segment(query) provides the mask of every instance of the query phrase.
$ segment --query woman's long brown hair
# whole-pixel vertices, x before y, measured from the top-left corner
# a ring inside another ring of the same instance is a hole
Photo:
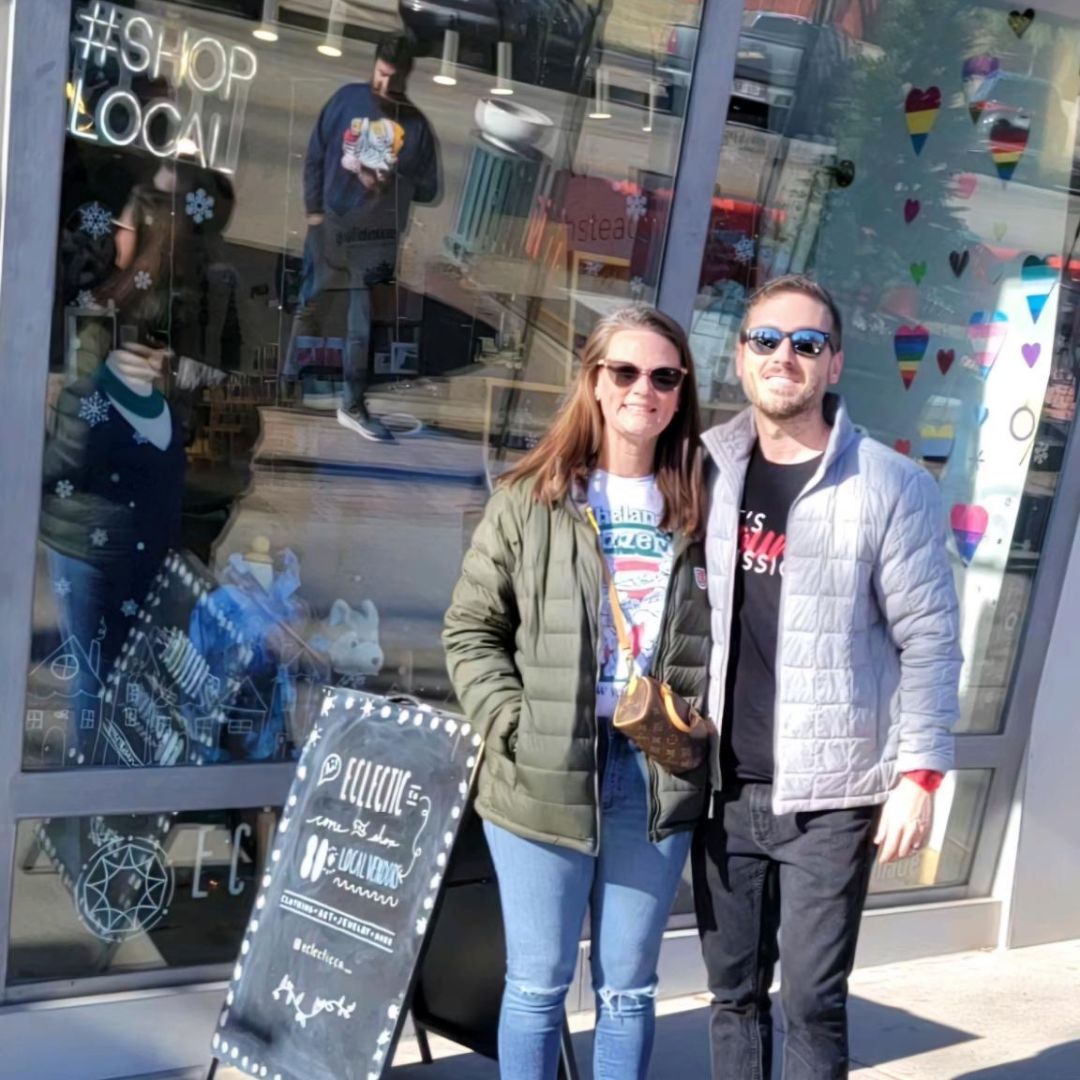
[[[680,387],[678,410],[657,441],[654,465],[657,486],[665,501],[661,528],[697,537],[704,527],[699,408],[693,361],[686,334],[674,320],[658,310],[636,304],[614,311],[598,322],[583,347],[579,372],[569,395],[541,442],[501,478],[501,484],[533,479],[535,500],[551,507],[565,500],[575,480],[584,480],[598,464],[603,442],[604,420],[594,391],[612,336],[623,330],[648,330],[674,344],[686,373]]]

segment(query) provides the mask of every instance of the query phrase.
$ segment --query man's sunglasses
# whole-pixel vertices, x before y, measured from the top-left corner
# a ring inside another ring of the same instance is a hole
[[[647,375],[652,386],[657,392],[668,393],[678,389],[686,373],[684,368],[662,367],[645,370],[627,362],[601,361],[598,366],[604,367],[615,385],[620,388],[628,388],[634,385],[643,374]]]
[[[774,353],[785,338],[790,338],[793,351],[798,355],[814,357],[819,356],[830,343],[830,334],[816,329],[802,329],[786,332],[770,327],[754,327],[743,332],[742,339],[757,355],[768,355]]]

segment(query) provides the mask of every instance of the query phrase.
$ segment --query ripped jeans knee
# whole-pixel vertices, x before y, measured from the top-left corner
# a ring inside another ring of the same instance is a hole
[[[603,986],[595,990],[597,1010],[598,1014],[604,1013],[613,1018],[637,1016],[644,1014],[650,1014],[654,1011],[657,992],[657,982],[653,981],[650,985],[641,988],[621,990]]]
[[[505,983],[504,1000],[506,1004],[512,1011],[538,1014],[549,1013],[558,1013],[560,1025],[562,1012],[570,984],[547,987],[537,986],[518,980],[513,979],[508,976]]]

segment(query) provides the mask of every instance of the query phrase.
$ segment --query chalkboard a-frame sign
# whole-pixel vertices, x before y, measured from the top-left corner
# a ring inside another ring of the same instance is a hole
[[[211,1046],[216,1059],[264,1080],[377,1080],[387,1074],[407,1008],[408,996],[481,753],[481,738],[460,720],[355,691],[327,688],[291,788]]]

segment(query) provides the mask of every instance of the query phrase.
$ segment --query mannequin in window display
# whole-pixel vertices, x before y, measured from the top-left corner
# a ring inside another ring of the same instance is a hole
[[[382,421],[370,415],[363,400],[370,376],[371,286],[394,280],[399,240],[406,229],[411,203],[434,203],[440,190],[437,142],[424,115],[405,97],[405,85],[413,63],[412,45],[405,36],[388,36],[379,43],[370,82],[345,85],[326,103],[310,136],[303,174],[307,228],[302,281],[283,376],[296,379],[322,341],[333,336],[345,338],[343,408],[338,410],[339,423],[372,441],[392,441],[393,437]],[[333,300],[347,290],[348,300],[346,333],[332,323]]]
[[[156,165],[151,181],[135,183],[118,218],[100,223],[80,241],[70,237],[60,248],[79,261],[81,284],[109,249],[114,257],[109,274],[82,295],[80,306],[107,312],[110,317],[81,325],[78,334],[74,381],[63,388],[50,410],[43,476],[41,528],[62,641],[74,640],[80,648],[80,671],[73,683],[100,689],[112,671],[130,627],[167,552],[180,546],[189,405],[198,386],[224,378],[224,373],[202,362],[205,327],[196,297],[196,285],[207,264],[204,233],[217,233],[230,207],[228,182],[184,163],[166,162]],[[74,764],[91,764],[98,735],[96,725],[83,725],[72,710],[64,743]],[[173,375],[165,371],[166,361],[180,352]],[[62,265],[61,277],[66,293],[72,277]],[[174,388],[169,401],[160,388],[168,381]],[[88,262],[82,255],[89,247],[96,257]],[[187,385],[176,389],[186,372]]]

